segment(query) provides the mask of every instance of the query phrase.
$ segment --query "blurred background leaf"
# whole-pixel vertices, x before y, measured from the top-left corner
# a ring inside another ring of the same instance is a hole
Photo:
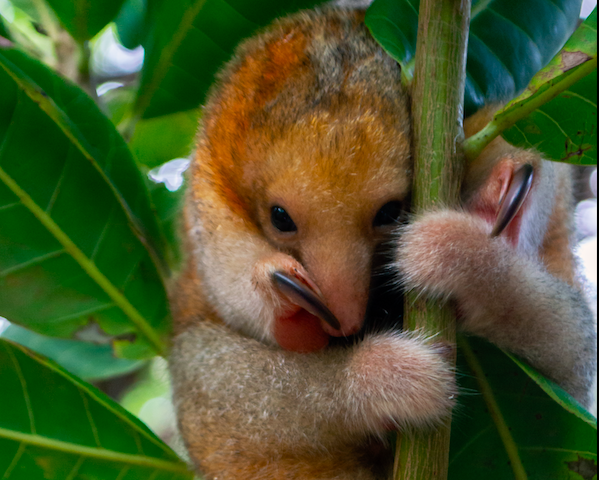
[[[36,22],[41,23],[42,20],[37,6],[34,0],[10,0],[12,5],[16,7],[33,19]]]
[[[105,26],[115,18],[119,11],[122,5],[124,0],[46,0],[57,16],[64,28],[70,33],[73,38],[79,42],[83,42],[89,40],[102,30]]]
[[[147,167],[152,168],[163,164],[175,158],[189,157],[195,145],[193,141],[198,128],[199,109],[187,111],[139,121],[134,134],[129,143],[130,148],[139,162]]]
[[[125,0],[119,13],[115,20],[119,40],[126,48],[131,49],[135,48],[143,42],[146,31],[146,21],[147,0]]]
[[[175,272],[182,258],[182,254],[180,238],[180,231],[182,227],[181,213],[185,195],[185,186],[181,184],[172,189],[167,188],[166,183],[155,183],[149,180],[150,186],[149,186],[153,204],[155,206],[157,218],[161,225],[162,229],[170,243],[173,247],[170,252],[169,264]],[[185,164],[178,174],[174,174],[169,181],[176,181],[177,177],[183,183],[183,174],[190,162],[180,158]]]
[[[0,36],[10,40],[12,38],[5,23],[5,22],[1,16],[0,17]]]

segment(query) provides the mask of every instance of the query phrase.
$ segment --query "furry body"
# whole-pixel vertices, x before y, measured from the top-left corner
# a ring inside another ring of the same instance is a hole
[[[180,429],[193,462],[208,479],[374,480],[386,466],[373,449],[372,438],[382,437],[391,425],[429,428],[447,418],[456,394],[454,374],[443,358],[447,347],[405,332],[373,333],[347,347],[326,346],[331,338],[356,333],[364,324],[375,250],[390,237],[390,229],[376,226],[375,216],[388,201],[407,202],[411,182],[409,94],[401,88],[399,66],[369,37],[361,12],[340,10],[305,12],[278,22],[264,34],[243,44],[223,75],[206,108],[185,211],[188,262],[171,291],[176,328],[170,362]],[[595,339],[592,320],[574,280],[574,265],[569,246],[570,189],[566,167],[545,163],[533,153],[518,151],[497,139],[468,171],[464,191],[464,209],[434,212],[420,218],[400,231],[395,266],[407,287],[458,301],[462,327],[526,358],[585,402],[594,363]],[[499,239],[488,238],[502,190],[513,169],[524,162],[533,163],[538,172],[532,194],[519,217]],[[321,296],[342,325],[338,332],[281,295],[272,284],[272,271],[283,271],[302,279]],[[285,235],[274,229],[268,213],[274,204],[284,206],[297,225],[297,232]],[[481,119],[473,119],[467,129],[476,130]]]

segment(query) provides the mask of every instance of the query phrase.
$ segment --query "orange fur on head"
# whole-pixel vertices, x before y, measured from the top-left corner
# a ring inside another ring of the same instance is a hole
[[[260,258],[238,258],[239,263],[267,262],[276,251],[285,253],[300,263],[323,294],[325,303],[342,324],[339,332],[322,322],[322,329],[329,335],[349,335],[357,332],[363,324],[369,295],[371,262],[375,248],[384,238],[373,226],[373,217],[386,202],[404,200],[410,189],[410,136],[408,97],[400,86],[400,67],[375,44],[363,24],[363,12],[329,12],[325,13],[307,12],[279,22],[262,36],[249,41],[241,47],[238,58],[222,74],[223,86],[214,93],[206,109],[199,146],[193,166],[192,193],[195,203],[188,212],[192,218],[199,209],[202,224],[210,229],[236,230],[251,243],[262,242]],[[270,224],[270,209],[275,205],[285,208],[297,224],[299,233],[292,239],[279,235]],[[264,314],[260,336],[272,340],[273,325],[288,306],[274,304],[274,317]],[[225,282],[207,283],[214,296],[240,290]],[[202,258],[212,261],[211,243],[204,240]],[[272,289],[270,278],[254,278],[254,283]],[[201,260],[197,269],[205,270]]]

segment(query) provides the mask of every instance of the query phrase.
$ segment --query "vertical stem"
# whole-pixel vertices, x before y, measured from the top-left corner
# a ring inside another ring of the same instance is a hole
[[[471,0],[421,0],[412,104],[414,135],[415,177],[412,202],[416,213],[457,203],[461,182],[463,166],[460,144],[463,139],[463,105],[465,78],[466,51],[471,7]],[[402,431],[398,436],[394,473],[395,480],[442,480],[447,478],[450,434],[450,418],[446,424],[437,429],[425,432]],[[422,331],[435,336],[435,341],[441,340],[455,345],[455,322],[451,309],[408,295],[406,299],[406,314],[404,320],[404,328]]]

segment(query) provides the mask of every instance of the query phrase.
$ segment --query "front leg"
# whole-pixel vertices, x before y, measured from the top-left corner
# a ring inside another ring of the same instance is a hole
[[[596,337],[592,316],[580,291],[571,285],[552,276],[541,262],[517,253],[516,248],[507,236],[491,238],[492,224],[475,214],[448,210],[424,215],[402,232],[396,265],[407,287],[435,297],[452,298],[457,301],[462,327],[465,331],[486,338],[497,345],[526,359],[541,371],[556,381],[585,405],[589,405],[589,391],[596,366]]]
[[[318,353],[302,354],[283,350],[243,336],[222,325],[206,320],[198,322],[174,338],[170,366],[179,421],[190,455],[208,478],[231,479],[358,480],[374,480],[367,467],[358,461],[369,436],[383,436],[389,427],[409,425],[419,427],[435,425],[447,418],[456,394],[454,375],[444,358],[447,346],[427,344],[423,339],[400,333],[371,336],[350,348],[328,348]],[[320,474],[311,474],[314,465],[319,465]]]

